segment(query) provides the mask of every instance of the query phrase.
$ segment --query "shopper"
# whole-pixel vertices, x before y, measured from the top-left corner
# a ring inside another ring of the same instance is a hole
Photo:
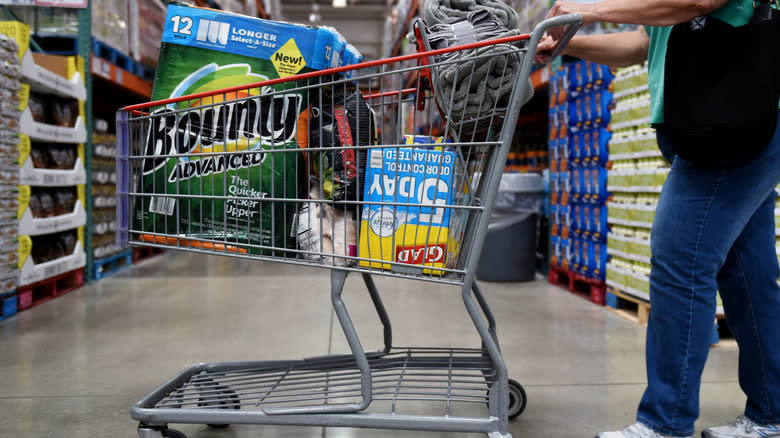
[[[624,23],[643,25],[634,31],[613,34],[575,36],[563,52],[567,54],[607,65],[627,66],[649,59],[649,80],[652,102],[652,121],[657,130],[659,147],[672,166],[659,200],[651,233],[652,269],[650,276],[651,309],[646,340],[647,387],[639,405],[636,422],[621,431],[600,433],[596,438],[646,438],[691,437],[698,414],[701,376],[709,349],[716,310],[716,291],[720,291],[729,326],[739,346],[739,384],[748,397],[744,413],[730,425],[705,429],[704,438],[725,438],[780,437],[780,289],[777,282],[779,272],[775,247],[775,188],[780,181],[780,128],[759,157],[736,166],[698,166],[673,154],[673,145],[663,125],[663,84],[665,55],[672,26],[709,13],[732,25],[745,24],[752,13],[752,0],[606,0],[586,5],[558,0],[547,17],[571,13],[582,14],[585,25],[596,22]],[[544,59],[555,47],[561,35],[555,30],[540,43],[537,56]]]

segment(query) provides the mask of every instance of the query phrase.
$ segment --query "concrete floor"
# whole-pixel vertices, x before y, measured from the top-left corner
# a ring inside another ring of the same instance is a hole
[[[137,424],[128,413],[132,405],[190,363],[244,360],[291,359],[349,351],[329,305],[329,271],[170,252],[0,322],[0,437],[136,437]],[[645,379],[643,354],[644,328],[539,279],[530,283],[482,283],[482,289],[498,321],[499,337],[510,377],[525,385],[529,407],[510,427],[513,437],[591,438],[600,430],[621,428],[633,420]],[[377,277],[377,283],[393,322],[395,345],[479,347],[479,342],[456,288],[432,283]],[[726,341],[712,348],[702,387],[702,416],[696,428],[732,421],[743,410],[744,398],[736,382],[737,352],[734,343]],[[289,437],[473,437],[485,435],[339,428],[236,425],[218,431],[202,425],[171,425],[193,438]],[[381,347],[381,330],[358,275],[348,278],[344,296],[364,347],[372,349]]]

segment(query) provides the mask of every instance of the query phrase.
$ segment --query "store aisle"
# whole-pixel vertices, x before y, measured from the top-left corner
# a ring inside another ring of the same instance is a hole
[[[241,360],[291,359],[347,351],[346,342],[330,310],[328,271],[171,252],[0,322],[0,437],[136,437],[136,423],[129,416],[130,406],[190,363]],[[632,420],[644,381],[643,342],[645,329],[541,280],[530,283],[481,284],[497,319],[500,340],[511,377],[525,386],[529,400],[527,411],[510,425],[514,437],[590,438],[600,429],[621,427]],[[394,345],[478,347],[479,343],[456,287],[378,277],[377,283],[394,326]],[[733,420],[745,402],[736,382],[737,348],[728,341],[712,349],[702,389],[703,412],[697,428]],[[237,426],[215,431],[201,425],[173,425],[193,438],[289,437],[475,437],[480,435],[306,427]],[[381,347],[381,331],[362,283],[355,274],[348,279],[344,296],[365,348],[372,349]]]

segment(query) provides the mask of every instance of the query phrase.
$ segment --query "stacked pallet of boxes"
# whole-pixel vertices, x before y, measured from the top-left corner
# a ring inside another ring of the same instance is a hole
[[[95,121],[99,131],[94,132],[92,137],[93,151],[93,159],[91,164],[92,180],[92,227],[91,231],[92,239],[93,265],[92,275],[96,279],[100,279],[132,264],[132,250],[128,249],[123,250],[115,244],[116,218],[116,135],[105,133],[105,129],[100,129],[99,125],[106,121]]]
[[[603,283],[605,276],[607,257],[606,249],[607,215],[605,204],[608,198],[606,165],[609,159],[607,145],[611,135],[609,129],[612,95],[609,89],[613,73],[605,66],[581,61],[568,65],[551,76],[550,83],[550,131],[549,141],[551,162],[550,176],[552,192],[551,201],[551,282],[562,284],[568,279],[570,288],[575,287],[575,280],[584,279],[600,286],[600,292],[590,292],[590,300],[603,304]]]
[[[608,188],[614,194],[608,205],[611,230],[608,236],[608,252],[611,256],[607,269],[607,282],[611,293],[624,298],[637,298],[645,301],[649,300],[650,246],[650,232],[660,191],[670,168],[658,149],[654,130],[650,126],[650,96],[647,86],[647,65],[636,65],[618,71],[614,82],[615,104],[612,127],[614,132],[610,145],[611,158],[613,162],[608,179]]]
[[[18,208],[16,184],[18,177],[17,150],[16,145],[19,126],[19,98],[21,70],[18,56],[16,39],[0,33],[0,62],[4,73],[0,77],[0,144],[0,321],[17,313],[17,298],[16,291],[18,275],[16,265],[18,254],[16,213]]]
[[[19,22],[2,22],[0,26],[0,33],[14,36],[17,42],[21,71],[19,134],[17,138],[18,158],[16,173],[18,188],[17,230],[18,236],[18,308],[25,309],[52,298],[83,284],[83,269],[86,259],[83,247],[84,226],[86,222],[84,148],[83,143],[86,139],[84,104],[86,93],[84,82],[84,64],[82,58],[32,54],[29,48],[29,27]]]
[[[647,64],[632,66],[618,71],[614,83],[616,106],[613,112],[613,136],[609,146],[613,165],[609,173],[608,186],[614,197],[608,202],[610,230],[608,237],[608,250],[610,261],[607,266],[607,304],[613,307],[620,307],[618,301],[627,300],[639,305],[638,316],[639,322],[645,322],[649,311],[650,233],[661,188],[671,168],[659,151],[654,129],[650,127],[650,97],[648,89]],[[717,296],[717,314],[723,315],[721,297]],[[780,240],[778,240],[778,254],[780,259]],[[780,224],[780,216],[776,221]],[[777,233],[780,236],[780,226]]]

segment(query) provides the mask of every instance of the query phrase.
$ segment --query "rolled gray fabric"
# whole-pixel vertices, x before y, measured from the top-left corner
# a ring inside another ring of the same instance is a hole
[[[456,22],[449,24],[441,23],[433,25],[429,27],[428,41],[432,49],[438,49],[490,39],[517,34],[516,32],[512,33],[503,24],[494,13],[487,9],[477,9],[468,13],[465,20]]]
[[[437,71],[435,75],[437,100],[450,119],[457,121],[470,118],[490,115],[490,111],[504,111],[509,102],[509,98],[516,84],[517,73],[519,75],[520,60],[515,48],[505,44],[491,46],[459,52],[457,59],[465,59],[435,67]],[[532,87],[527,87],[525,96],[519,96],[523,104],[529,100],[533,92]]]
[[[424,19],[429,26],[442,23],[449,24],[465,20],[469,12],[480,9],[486,9],[493,13],[504,26],[508,29],[517,29],[519,26],[519,20],[517,12],[510,6],[500,0],[425,0],[424,11]]]
[[[506,44],[497,44],[476,49],[461,51],[443,56],[444,61],[458,57],[459,61],[434,67],[434,77],[435,96],[441,110],[446,113],[448,120],[459,124],[470,119],[489,117],[493,114],[505,111],[515,85],[520,65],[520,54],[516,53],[516,48]],[[426,0],[424,12],[428,30],[428,42],[433,50],[472,42],[518,35],[516,11],[499,0]],[[517,96],[524,105],[533,95],[533,86],[527,86],[523,96]],[[474,129],[485,128],[480,123],[469,125]],[[519,41],[516,45],[526,44]]]

